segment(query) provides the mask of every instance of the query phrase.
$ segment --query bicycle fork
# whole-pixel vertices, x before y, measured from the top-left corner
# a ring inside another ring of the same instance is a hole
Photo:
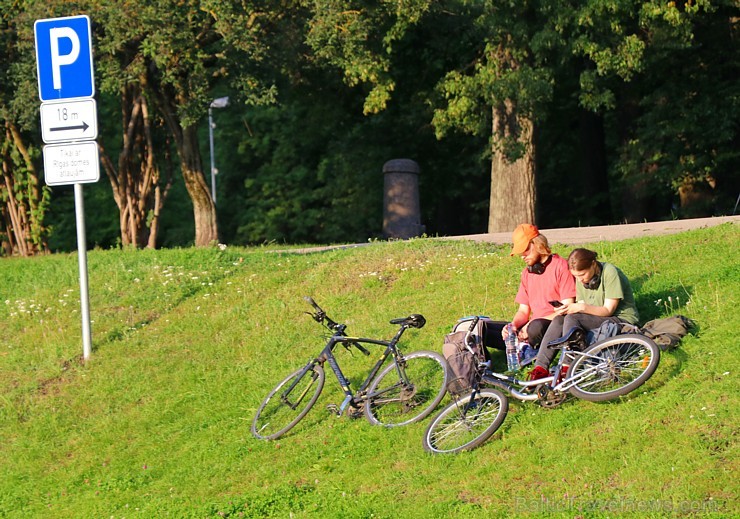
[[[303,374],[296,378],[293,382],[280,396],[280,401],[289,407],[294,410],[299,406],[312,387],[312,385],[307,385],[303,390],[293,405],[288,398],[299,382],[304,376],[309,375],[315,382],[316,376],[313,370],[313,363],[305,368]]]

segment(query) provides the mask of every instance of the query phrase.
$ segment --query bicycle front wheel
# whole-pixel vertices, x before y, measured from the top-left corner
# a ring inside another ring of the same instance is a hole
[[[254,436],[259,439],[271,440],[280,437],[294,427],[309,411],[315,403],[324,387],[325,375],[322,365],[314,365],[304,373],[305,368],[300,369],[288,376],[271,391],[260,406],[253,420],[251,431]]]
[[[449,403],[431,422],[423,435],[423,445],[425,450],[433,454],[454,453],[471,450],[481,445],[495,433],[504,421],[508,411],[508,398],[501,392],[495,389],[486,388]]]
[[[444,357],[433,351],[416,351],[404,356],[398,363],[394,362],[385,368],[374,380],[368,390],[368,396],[364,406],[364,413],[370,423],[389,427],[401,426],[420,421],[431,413],[441,401],[446,391],[447,377]]]
[[[574,381],[574,385],[569,390],[575,397],[594,402],[609,400],[627,394],[645,383],[655,371],[659,363],[660,351],[657,345],[647,337],[637,334],[625,334],[608,338],[598,342],[586,350],[571,366],[567,377]]]

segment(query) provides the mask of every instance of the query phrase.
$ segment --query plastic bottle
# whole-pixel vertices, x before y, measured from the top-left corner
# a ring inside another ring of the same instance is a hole
[[[506,349],[507,367],[508,371],[516,371],[520,369],[520,367],[517,350],[517,335],[513,325],[510,322],[507,326],[508,334],[505,343]]]

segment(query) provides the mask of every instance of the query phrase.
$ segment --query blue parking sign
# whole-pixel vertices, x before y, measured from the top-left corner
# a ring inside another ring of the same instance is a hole
[[[94,85],[90,20],[87,15],[38,20],[34,24],[39,92],[41,102],[79,98],[92,97],[94,93]]]

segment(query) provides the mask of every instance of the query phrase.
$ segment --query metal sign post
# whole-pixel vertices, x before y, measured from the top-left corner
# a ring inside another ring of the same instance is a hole
[[[50,186],[74,184],[78,253],[83,349],[83,359],[88,360],[92,352],[84,210],[83,183],[97,182],[99,178],[99,160],[97,142],[97,110],[94,95],[94,80],[90,20],[87,15],[38,20],[34,24],[39,91],[42,138],[47,145],[43,148],[45,182]]]
[[[77,232],[78,250],[79,277],[80,283],[80,294],[82,321],[83,357],[86,360],[90,357],[92,348],[91,343],[91,331],[89,305],[88,278],[86,246],[86,236],[84,212],[84,199],[83,195],[82,184],[74,183],[75,208]]]

